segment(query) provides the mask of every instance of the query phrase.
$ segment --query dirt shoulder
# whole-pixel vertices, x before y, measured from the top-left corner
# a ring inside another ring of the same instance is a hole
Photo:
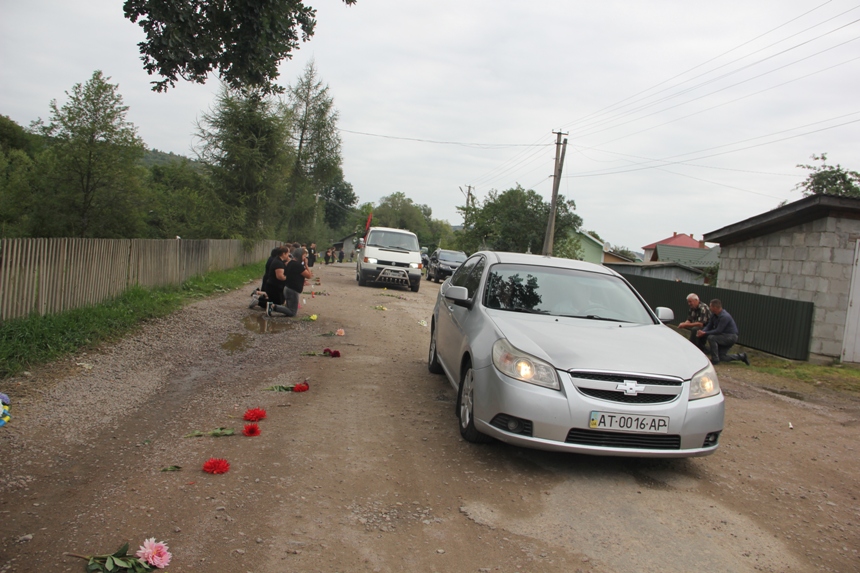
[[[357,287],[351,265],[315,267],[322,284],[306,292],[300,316],[318,315],[317,321],[267,317],[246,307],[249,288],[196,303],[171,316],[153,322],[117,344],[52,365],[0,385],[13,399],[11,424],[0,429],[0,572],[83,571],[83,563],[61,553],[109,553],[128,540],[134,547],[148,537],[167,540],[174,555],[169,571],[250,572],[317,571],[784,571],[860,571],[860,457],[857,452],[860,409],[856,400],[820,391],[805,401],[761,388],[780,389],[737,364],[721,365],[719,372],[727,398],[727,423],[719,451],[712,457],[673,461],[586,457],[519,449],[497,443],[477,446],[461,441],[454,416],[454,393],[445,378],[427,373],[428,322],[439,285],[424,281],[419,292]],[[241,414],[250,406],[267,409],[258,437],[184,438],[188,433],[223,427],[242,428]],[[209,456],[230,460],[230,472],[213,476],[200,471]],[[266,387],[305,381],[311,390],[299,394],[265,391]],[[340,359],[305,355],[329,347],[341,351]],[[346,336],[323,336],[342,327]],[[161,472],[174,464],[181,471]]]

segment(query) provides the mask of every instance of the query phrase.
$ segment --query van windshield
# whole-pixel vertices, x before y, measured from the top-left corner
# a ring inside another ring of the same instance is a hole
[[[376,230],[371,232],[368,237],[367,244],[369,246],[407,251],[419,251],[420,249],[416,235],[392,231],[382,231]]]

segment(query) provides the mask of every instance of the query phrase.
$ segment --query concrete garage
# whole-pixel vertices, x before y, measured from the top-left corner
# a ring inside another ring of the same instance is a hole
[[[857,272],[857,254],[860,249],[860,199],[818,195],[808,197],[706,234],[703,240],[721,245],[720,264],[717,284],[723,288],[809,302],[815,306],[810,347],[811,356],[821,358],[839,358],[847,362],[860,362],[860,278]]]

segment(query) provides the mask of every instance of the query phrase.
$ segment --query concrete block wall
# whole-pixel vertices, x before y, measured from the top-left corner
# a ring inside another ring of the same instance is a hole
[[[852,276],[855,245],[860,236],[860,220],[828,217],[739,243],[722,246],[717,283],[719,287],[795,300],[810,301],[815,304],[810,353],[833,357],[841,356]]]

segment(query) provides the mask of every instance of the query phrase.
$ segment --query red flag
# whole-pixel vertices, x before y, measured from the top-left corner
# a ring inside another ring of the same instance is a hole
[[[365,239],[371,225],[372,219],[372,211],[368,216],[367,223],[366,221],[365,235]]]

